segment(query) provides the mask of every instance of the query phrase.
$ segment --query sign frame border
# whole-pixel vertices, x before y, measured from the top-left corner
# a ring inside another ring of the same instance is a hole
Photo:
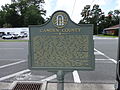
[[[33,56],[32,58],[32,50],[31,49],[32,47],[31,42],[32,44],[31,36],[31,32],[30,32],[32,27],[42,27],[48,24],[51,20],[53,18],[50,18],[50,20],[47,20],[49,21],[42,25],[29,25],[29,31],[30,29],[29,33],[29,37],[28,48],[29,46],[28,53],[29,51],[28,56],[28,68],[32,70],[43,70],[52,71],[56,71],[60,70],[67,71],[79,70],[84,71],[91,71],[95,70],[95,58],[94,54],[93,56],[94,57],[90,58],[94,60],[91,60],[91,62],[92,66],[91,64],[92,67],[87,68],[89,67],[33,67],[32,64],[33,61],[32,60]],[[52,16],[53,17],[53,15],[57,12],[63,12],[67,14],[68,18],[70,21],[71,22],[76,25],[80,27],[81,26],[86,26],[91,27],[92,31],[93,29],[93,25],[91,24],[77,24],[71,20],[68,14],[64,11],[59,10],[59,11],[54,12]],[[91,48],[93,48],[93,50],[91,50],[91,53],[94,53],[94,45],[93,35],[89,35],[92,37],[90,39],[93,41],[91,42],[92,44]]]

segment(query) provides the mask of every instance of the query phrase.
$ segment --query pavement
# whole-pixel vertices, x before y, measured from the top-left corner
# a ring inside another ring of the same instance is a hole
[[[115,90],[114,85],[115,84],[85,84],[71,83],[65,83],[64,86],[64,90]],[[57,90],[57,84],[55,83],[46,83],[48,84],[44,83],[42,86],[42,89],[40,90]],[[2,83],[1,81],[0,86],[0,90],[11,90],[11,87],[14,87],[12,85],[14,84],[10,83]]]
[[[114,85],[112,84],[80,84],[70,83],[68,84],[69,83],[65,84],[64,89],[65,90],[115,90],[114,87]],[[48,84],[47,90],[57,90],[57,84],[56,84],[50,83],[52,84]]]
[[[0,90],[5,90],[9,89],[9,88],[11,84],[11,83],[0,82]]]
[[[109,38],[98,37],[94,36],[94,40],[96,40],[95,44],[95,48],[99,47],[99,49],[97,50],[96,49],[96,54],[101,54],[101,56],[99,55],[100,56],[99,58],[98,55],[96,55],[97,60],[98,59],[96,67],[95,75],[94,72],[85,72],[79,71],[81,79],[83,83],[65,83],[65,89],[63,90],[115,90],[114,85],[114,83],[113,82],[111,83],[107,83],[109,82],[105,80],[111,79],[109,80],[112,81],[114,80],[115,75],[113,71],[115,71],[115,66],[116,64],[111,61],[108,61],[108,59],[111,60],[115,59],[114,61],[117,59],[115,58],[114,58],[116,54],[112,53],[112,54],[111,56],[111,52],[115,52],[117,48],[115,49],[114,50],[113,46],[118,47],[114,45],[114,42],[113,45],[110,44],[109,46],[107,44],[111,42],[112,41],[101,41],[103,40],[109,39],[110,40],[114,40],[115,42],[115,39],[116,39],[117,42],[117,39],[119,38]],[[11,86],[13,86],[14,81],[12,84],[12,82],[10,83],[6,82],[0,82],[0,90],[10,90]],[[46,87],[47,85],[47,90],[57,90],[57,84],[55,83],[45,83],[44,82],[43,87]],[[99,82],[104,81],[108,82],[104,84],[104,83],[95,83],[97,82],[89,83],[84,83],[84,81],[89,81],[96,80],[98,82],[99,80],[98,76],[103,76],[102,79],[100,78],[101,81]],[[101,51],[104,52],[111,57],[114,59],[108,58],[107,57],[107,62],[105,57],[100,61],[101,57],[105,56],[106,56],[106,55],[100,52]],[[20,49],[19,52],[20,54],[18,55],[18,57],[23,57],[23,56],[19,56],[20,55],[21,55],[22,51],[21,49],[21,53],[20,53]],[[27,58],[25,56],[24,54],[24,58],[25,59]],[[68,77],[72,77],[72,75],[70,76],[66,76]],[[68,81],[71,78],[67,78]],[[43,90],[45,90],[45,88],[40,89]],[[105,47],[110,47],[108,48],[109,50]],[[17,56],[17,55],[13,57],[16,57],[17,59]],[[103,64],[103,60],[104,58],[104,62]],[[45,77],[41,77],[39,78],[43,78]],[[27,51],[26,48],[25,50]],[[105,51],[110,51],[108,52]],[[100,41],[98,41],[99,39]],[[104,45],[104,49],[103,47]],[[99,52],[98,50],[100,50]],[[72,81],[71,79],[70,81]],[[18,44],[17,45],[18,47]],[[91,80],[88,80],[89,79]]]

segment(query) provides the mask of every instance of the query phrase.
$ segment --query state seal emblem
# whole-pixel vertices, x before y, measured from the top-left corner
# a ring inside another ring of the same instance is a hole
[[[64,28],[68,21],[68,17],[67,17],[66,13],[62,12],[58,12],[54,14],[52,20],[53,25],[58,28]]]

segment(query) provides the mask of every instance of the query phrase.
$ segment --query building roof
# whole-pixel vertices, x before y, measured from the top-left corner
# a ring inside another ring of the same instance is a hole
[[[106,30],[114,30],[112,29],[116,30],[114,29],[119,29],[120,27],[119,23],[118,25],[113,26],[108,28],[103,29]]]

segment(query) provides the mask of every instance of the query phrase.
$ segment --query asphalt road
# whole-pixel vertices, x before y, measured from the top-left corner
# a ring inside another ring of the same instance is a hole
[[[95,66],[95,71],[87,71],[89,72],[78,71],[82,82],[102,83],[114,83],[115,81],[116,72],[114,71],[116,71],[116,67],[117,53],[117,44],[118,46],[117,41],[119,40],[115,39],[95,39],[94,43],[95,51],[95,57],[96,61]]]
[[[28,62],[27,64],[28,56],[28,43],[26,42],[0,42],[0,81],[6,81],[23,80],[43,80],[41,81],[50,80],[56,80],[56,75],[50,72],[44,71],[33,71],[28,70]],[[97,38],[94,40],[94,44],[95,50],[94,48],[95,53],[95,57],[96,61],[95,64],[95,71],[78,71],[70,72],[65,75],[65,82],[69,82],[84,83],[115,83],[116,69],[117,51],[118,39],[109,39]]]

